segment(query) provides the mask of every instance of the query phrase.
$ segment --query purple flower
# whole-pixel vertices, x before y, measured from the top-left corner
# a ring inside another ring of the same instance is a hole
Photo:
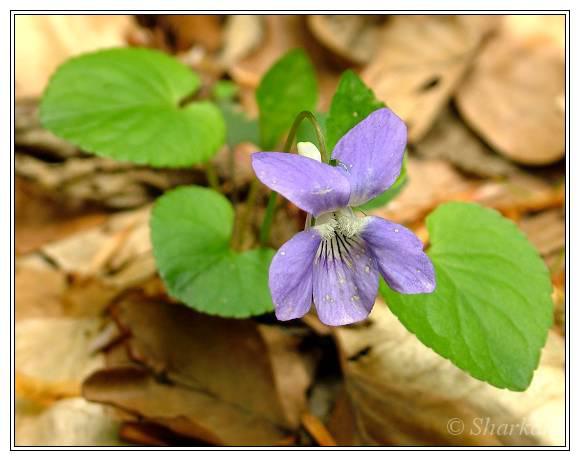
[[[330,325],[343,325],[363,320],[369,315],[377,294],[380,273],[391,288],[401,293],[411,294],[432,292],[435,287],[435,273],[429,257],[424,253],[421,241],[405,227],[374,216],[357,217],[351,208],[365,203],[390,187],[400,174],[407,136],[405,124],[390,109],[381,109],[374,112],[348,132],[337,144],[331,157],[338,162],[336,167],[320,162],[320,155],[313,144],[299,142],[299,155],[274,152],[254,153],[252,160],[253,168],[260,181],[309,213],[306,230],[300,232],[282,246],[273,259],[269,273],[269,284],[278,320],[288,320],[304,316],[309,311],[313,299],[321,322]],[[314,225],[310,227],[310,215],[315,217]]]

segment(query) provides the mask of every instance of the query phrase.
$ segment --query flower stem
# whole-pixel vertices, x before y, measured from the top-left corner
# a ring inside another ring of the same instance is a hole
[[[220,190],[219,180],[215,167],[211,162],[212,161],[208,161],[205,165],[205,171],[206,177],[211,188],[219,192]]]
[[[310,111],[303,111],[297,115],[291,127],[282,152],[290,152],[293,146],[297,132],[301,122],[306,118],[312,124],[316,134],[323,163],[330,163],[326,149],[324,136],[316,118]],[[271,227],[276,209],[277,193],[273,191],[270,194],[266,210],[260,230],[260,245],[265,246],[268,244]]]
[[[271,226],[272,224],[276,207],[276,203],[278,194],[276,192],[272,191],[269,197],[267,206],[263,221],[260,230],[260,245],[265,246],[268,244]]]

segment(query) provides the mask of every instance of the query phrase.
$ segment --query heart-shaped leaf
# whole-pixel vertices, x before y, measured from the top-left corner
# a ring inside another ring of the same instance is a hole
[[[260,112],[259,118],[261,141],[261,147],[265,149],[271,149],[275,147],[284,133],[289,130],[296,116],[302,111],[314,111],[318,95],[317,84],[314,69],[306,53],[300,49],[296,49],[289,52],[276,62],[263,77],[256,92],[256,97]]]
[[[213,104],[207,101],[184,104],[185,98],[191,96],[199,88],[200,80],[188,67],[167,55],[157,51],[134,48],[121,48],[100,51],[73,58],[61,65],[51,79],[42,100],[40,114],[43,125],[57,135],[92,153],[121,160],[158,167],[181,167],[207,162],[223,144],[225,139],[225,126],[220,110]]]
[[[233,251],[229,245],[233,227],[234,211],[229,201],[223,196],[212,190],[196,186],[185,186],[170,191],[157,200],[151,216],[151,232],[154,254],[160,274],[170,294],[194,309],[207,313],[227,317],[245,317],[265,313],[273,309],[268,286],[268,268],[274,253],[272,249],[263,248],[240,253]]]
[[[548,271],[537,252],[514,223],[504,218],[495,211],[474,204],[450,203],[439,207],[426,219],[432,245],[428,252],[435,266],[437,287],[433,294],[415,295],[404,295],[394,292],[383,282],[380,290],[390,308],[404,325],[426,345],[476,378],[500,388],[522,391],[528,387],[538,364],[540,353],[553,320],[552,287]]]

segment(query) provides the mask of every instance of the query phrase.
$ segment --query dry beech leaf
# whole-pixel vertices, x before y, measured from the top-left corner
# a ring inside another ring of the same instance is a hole
[[[378,210],[374,213],[396,222],[411,223],[419,219],[440,203],[449,200],[458,198],[472,190],[475,186],[456,171],[448,162],[440,160],[418,160],[409,156],[407,163],[407,168],[409,180],[402,192],[384,208]]]
[[[325,46],[341,58],[352,64],[359,65],[368,63],[374,55],[378,44],[379,26],[383,19],[379,16],[363,15],[310,15],[308,19],[308,26],[315,37]]]
[[[428,445],[564,445],[564,406],[563,339],[552,332],[529,390],[522,393],[500,390],[469,376],[425,346],[403,327],[394,315],[382,303],[378,303],[371,315],[369,323],[335,330],[335,337],[339,348],[347,390],[356,420],[357,436],[362,444]]]
[[[219,55],[219,60],[223,66],[227,68],[233,65],[253,51],[261,42],[263,38],[264,30],[263,17],[256,15],[231,15],[226,18],[223,31],[223,45]]]
[[[15,441],[17,446],[100,446],[121,445],[118,436],[119,424],[108,415],[105,408],[101,405],[90,403],[81,398],[71,398],[58,401],[48,408],[36,406],[29,402],[17,400],[16,407]]]
[[[184,386],[163,383],[156,379],[154,375],[145,369],[130,365],[103,369],[91,375],[84,384],[84,395],[88,400],[111,404],[125,411],[140,415],[150,422],[161,425],[181,436],[217,445],[269,445],[274,444],[286,436],[285,431],[278,426],[238,407],[221,401],[204,392],[189,389]]]
[[[111,404],[164,426],[181,435],[215,444],[272,444],[280,441],[298,427],[306,402],[305,394],[311,378],[306,364],[296,351],[296,339],[276,327],[261,326],[252,321],[226,319],[202,315],[185,307],[147,299],[137,295],[129,295],[115,306],[114,315],[122,330],[128,332],[127,346],[131,363],[121,356],[120,366],[111,365],[88,378],[84,385],[84,395],[91,400]]]
[[[491,181],[481,184],[471,196],[471,200],[476,201],[480,204],[494,208],[511,218],[517,220],[521,214],[540,211],[547,208],[559,208],[563,206],[564,192],[561,186],[553,186],[540,177],[521,172],[512,175],[506,180]]]
[[[134,258],[150,251],[151,247],[148,232],[149,206],[135,211],[118,213],[112,216],[103,224],[86,231],[46,245],[42,249],[42,253],[49,257],[59,268],[68,273],[85,276],[104,275],[111,269],[117,269]]]
[[[67,283],[65,274],[52,268],[40,268],[23,266],[19,264],[16,268],[15,273],[15,291],[17,295],[15,298],[15,313],[16,321],[29,318],[40,317],[57,317],[63,315],[62,296],[66,289]]]
[[[548,256],[556,252],[563,252],[565,241],[565,219],[561,208],[542,212],[538,214],[524,218],[518,224],[520,228],[539,251],[542,256]]]
[[[135,27],[132,17],[125,15],[16,15],[15,20],[15,39],[16,97],[39,96],[45,88],[49,78],[58,65],[70,57],[86,52],[98,49],[125,45],[127,36]]]
[[[96,354],[93,349],[93,341],[99,335],[102,324],[101,319],[92,317],[78,318],[56,317],[45,318],[40,317],[20,320],[16,323],[15,334],[15,368],[17,372],[29,377],[48,382],[56,382],[75,381],[79,383],[87,375],[104,364],[104,357],[100,354]]]
[[[182,51],[187,50],[195,45],[199,45],[205,48],[209,51],[215,51],[220,47],[222,38],[221,21],[221,17],[217,15],[162,15],[157,18],[157,22],[160,27],[170,34],[171,39],[175,42],[176,51]]]
[[[93,227],[103,222],[107,219],[105,214],[80,209],[75,205],[68,206],[60,201],[56,195],[36,184],[32,183],[17,176],[15,182],[15,249],[17,255],[27,254],[39,248],[46,243],[64,238],[73,234]]]
[[[564,156],[564,107],[562,103],[564,94],[564,51],[551,36],[545,37],[541,31],[545,24],[549,30],[553,30],[553,19],[537,20],[535,28],[519,27],[519,15],[505,20],[498,32],[487,44],[475,63],[473,69],[457,91],[456,98],[458,108],[465,119],[491,145],[505,156],[521,163],[532,165],[550,164]],[[564,33],[564,16],[558,16],[561,38]]]
[[[265,23],[265,30],[262,44],[252,53],[244,59],[235,63],[229,70],[234,80],[240,85],[249,87],[255,89],[258,85],[262,75],[269,69],[271,65],[287,51],[293,48],[302,46],[302,33],[304,29],[303,19],[299,16],[292,16],[271,15],[264,17]]]
[[[505,177],[516,171],[516,167],[508,161],[493,152],[477,138],[451,110],[445,110],[437,120],[433,127],[423,139],[415,145],[414,151],[426,158],[447,160],[462,171],[485,178],[496,178]]]
[[[492,22],[488,17],[464,16],[436,16],[392,16],[384,25],[377,53],[372,61],[362,72],[362,78],[374,91],[376,95],[405,120],[409,129],[409,141],[416,142],[428,131],[440,111],[446,104],[478,51],[482,39],[487,33]]]

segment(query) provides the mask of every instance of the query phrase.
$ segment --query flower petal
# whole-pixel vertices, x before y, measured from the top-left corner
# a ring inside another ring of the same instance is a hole
[[[407,130],[403,121],[389,109],[379,109],[371,114],[345,134],[334,148],[332,158],[341,161],[343,174],[348,178],[351,185],[350,205],[355,206],[363,204],[384,191],[392,185],[400,174],[407,138]]]
[[[269,285],[275,309],[276,317],[280,320],[288,320],[304,316],[310,309],[312,302],[312,278],[314,258],[321,240],[320,234],[313,230],[308,230],[297,234],[280,248],[272,260],[269,271]]]
[[[315,216],[325,212],[332,211],[344,207],[348,204],[350,192],[350,183],[337,168],[299,155],[283,153],[267,152],[253,153],[252,160],[252,165],[255,172],[260,181],[272,189],[278,192],[300,208]]]
[[[377,262],[380,273],[391,288],[401,293],[410,294],[429,293],[434,290],[436,285],[434,269],[431,261],[423,249],[423,244],[415,234],[405,227],[377,217],[369,217],[361,234],[367,245]]]
[[[368,316],[374,304],[378,290],[378,272],[376,264],[366,248],[364,242],[359,239],[346,239],[341,236],[322,242],[314,263],[314,277],[313,290],[314,302],[320,319],[323,323],[333,326],[349,324],[363,320]]]

